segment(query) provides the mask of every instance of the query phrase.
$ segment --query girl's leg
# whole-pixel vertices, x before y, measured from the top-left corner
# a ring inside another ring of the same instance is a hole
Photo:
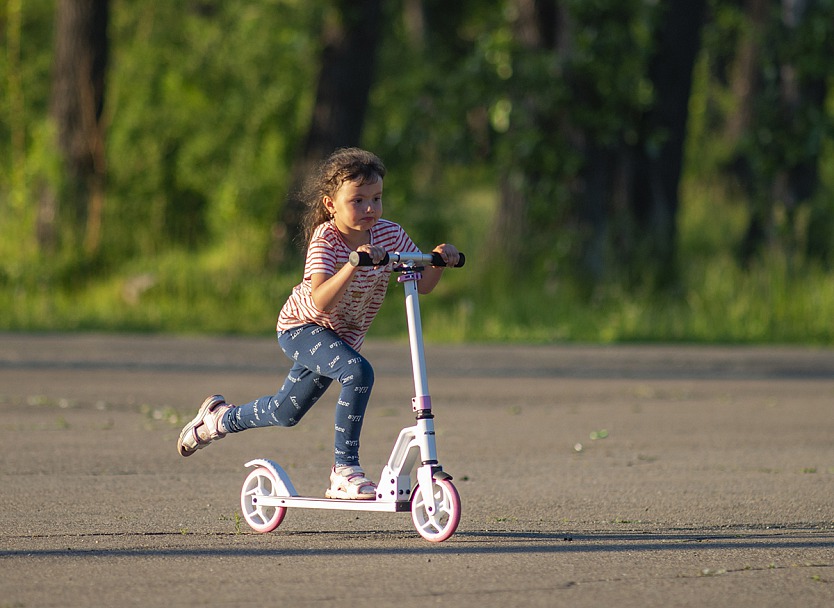
[[[336,406],[334,452],[336,465],[357,465],[359,461],[359,438],[366,409],[374,382],[373,368],[368,361],[330,330],[314,325],[308,325],[281,333],[279,340],[281,347],[294,364],[282,388],[276,395],[261,398],[231,410],[224,418],[224,425],[230,433],[250,428],[269,426],[294,426],[321,396],[334,379],[342,385]]]
[[[252,428],[272,426],[290,427],[296,425],[317,401],[332,383],[332,379],[317,374],[296,362],[292,367],[280,390],[275,395],[265,396],[231,409],[223,419],[223,424],[228,431],[233,433]]]

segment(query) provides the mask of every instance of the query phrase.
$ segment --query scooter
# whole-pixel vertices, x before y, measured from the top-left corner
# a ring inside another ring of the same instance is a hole
[[[417,285],[424,265],[446,266],[437,252],[431,254],[415,253],[388,253],[379,265],[395,263],[394,271],[399,273],[398,280],[404,287],[415,395],[412,401],[412,409],[416,416],[416,425],[401,429],[388,460],[380,475],[375,500],[343,500],[300,496],[285,470],[273,460],[260,458],[249,461],[245,466],[253,469],[245,479],[241,492],[241,505],[244,518],[252,529],[261,533],[271,532],[281,524],[289,508],[328,509],[377,512],[411,512],[413,524],[420,536],[431,542],[442,542],[451,537],[457,529],[461,516],[461,500],[449,474],[443,471],[437,456],[434,418],[428,386]],[[351,252],[350,263],[354,266],[373,266],[374,262],[367,253]],[[416,465],[416,484],[412,484],[412,473]],[[458,267],[463,266],[465,259],[462,253]]]

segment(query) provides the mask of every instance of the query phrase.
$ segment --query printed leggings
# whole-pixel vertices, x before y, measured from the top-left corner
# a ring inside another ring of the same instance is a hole
[[[333,331],[314,324],[309,324],[278,333],[278,341],[283,351],[294,363],[280,390],[274,396],[265,396],[230,410],[222,420],[229,432],[238,432],[252,428],[272,426],[290,427],[296,425],[336,379],[342,385],[335,410],[335,436],[334,449],[336,465],[354,465],[359,463],[359,440],[362,424],[374,381],[374,373],[371,364],[355,350],[349,346]]]

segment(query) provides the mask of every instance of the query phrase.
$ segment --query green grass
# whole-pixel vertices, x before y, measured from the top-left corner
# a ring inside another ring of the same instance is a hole
[[[825,345],[834,344],[834,276],[817,269],[807,269],[798,275],[789,275],[784,265],[776,260],[744,272],[728,257],[719,257],[698,267],[690,268],[680,287],[661,294],[631,294],[614,285],[600,289],[591,302],[585,302],[569,293],[547,294],[530,286],[480,300],[476,294],[462,293],[458,300],[437,307],[426,298],[424,327],[433,339],[542,342],[567,341],[611,343],[662,341],[716,343],[795,343]]]
[[[679,287],[661,294],[629,293],[614,284],[599,288],[590,302],[582,300],[568,288],[543,289],[533,283],[504,290],[497,286],[474,285],[465,270],[449,272],[435,293],[423,298],[423,325],[427,339],[438,341],[601,342],[668,341],[685,342],[834,344],[834,276],[815,267],[792,272],[778,255],[743,272],[729,255],[717,255],[696,265],[689,265]],[[67,289],[33,281],[26,285],[0,290],[0,328],[13,331],[88,330],[152,332],[270,334],[274,329],[275,318],[296,278],[218,268],[187,256],[170,256],[143,267]],[[389,295],[370,337],[402,337],[405,329],[401,288],[393,283]]]
[[[188,333],[259,333],[273,328],[279,305],[292,283],[289,277],[268,277],[253,271],[239,270],[233,267],[214,267],[210,258],[178,253],[156,258],[102,278],[88,278],[81,284],[61,287],[53,283],[33,280],[0,290],[0,309],[3,317],[0,326],[10,330],[108,330],[150,332],[154,331]]]
[[[510,286],[494,278],[478,265],[479,234],[485,233],[494,201],[482,191],[461,202],[459,213],[477,218],[472,231],[458,221],[453,239],[470,254],[465,269],[448,272],[434,293],[422,299],[424,328],[427,340],[447,342],[473,341],[560,342],[671,342],[834,345],[834,273],[773,251],[742,270],[732,253],[746,224],[746,210],[713,185],[691,182],[686,186],[679,226],[681,277],[675,286],[660,293],[625,289],[616,282],[597,286],[589,300],[556,277],[545,282],[517,281]],[[277,314],[301,271],[277,275],[263,269],[260,261],[243,247],[210,249],[199,252],[171,251],[103,271],[44,264],[25,246],[17,256],[7,240],[0,263],[0,331],[113,331],[268,335],[273,332]],[[390,294],[368,337],[401,338],[405,333],[401,287],[392,281]]]

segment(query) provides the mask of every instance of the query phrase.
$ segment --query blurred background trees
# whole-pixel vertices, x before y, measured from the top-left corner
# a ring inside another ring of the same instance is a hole
[[[78,234],[86,254],[93,256],[97,254],[100,243],[105,193],[106,160],[105,155],[105,134],[102,119],[108,52],[108,0],[58,0],[55,11],[53,68],[49,115],[56,128],[56,143],[63,165],[64,186],[60,192],[45,187],[39,199],[37,234],[39,247],[51,251],[56,248],[57,224],[64,224],[64,234]]]
[[[2,34],[0,121],[0,255],[0,286],[24,285],[33,272],[63,285],[136,272],[137,261],[180,253],[207,256],[241,274],[297,270],[298,183],[315,161],[337,146],[361,145],[377,152],[387,163],[386,212],[423,244],[455,239],[482,261],[479,279],[499,288],[520,284],[569,289],[586,301],[614,282],[627,292],[677,290],[694,259],[682,255],[680,232],[683,205],[699,205],[717,217],[730,207],[744,225],[728,244],[741,268],[776,252],[794,270],[810,263],[830,270],[834,255],[834,176],[832,172],[832,53],[834,49],[834,0],[695,0],[686,3],[649,0],[364,0],[127,2],[120,0],[5,0],[0,11]]]
[[[382,0],[359,0],[355,2],[338,2],[326,12],[322,23],[319,71],[316,81],[316,95],[306,136],[293,166],[289,193],[274,227],[271,261],[280,262],[287,258],[294,259],[292,246],[297,240],[292,237],[299,234],[303,212],[303,205],[296,193],[300,191],[306,178],[313,170],[318,162],[337,148],[360,146],[370,91],[373,82],[379,41],[382,36]]]

